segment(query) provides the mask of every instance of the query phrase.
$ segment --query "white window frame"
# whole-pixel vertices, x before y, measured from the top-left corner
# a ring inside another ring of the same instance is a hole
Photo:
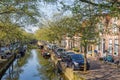
[[[118,56],[119,46],[118,39],[115,39],[114,42],[114,53],[117,53],[115,54],[114,55],[114,56]]]
[[[118,32],[118,28],[116,24],[113,24],[113,31],[112,29],[113,33],[117,33]]]
[[[112,45],[112,39],[109,39],[109,53],[107,53],[111,55],[113,50]]]

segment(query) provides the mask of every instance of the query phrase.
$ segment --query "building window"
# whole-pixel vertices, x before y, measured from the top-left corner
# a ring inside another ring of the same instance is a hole
[[[109,39],[109,54],[112,54],[112,39]]]
[[[107,40],[103,39],[103,48],[102,46],[103,50],[103,52],[104,54],[106,50],[105,49],[105,43],[106,41]]]
[[[118,45],[119,47],[118,43],[118,39],[115,39],[114,44],[114,55],[117,56],[118,54]]]
[[[113,24],[113,33],[117,33],[118,32],[118,28],[116,24]]]

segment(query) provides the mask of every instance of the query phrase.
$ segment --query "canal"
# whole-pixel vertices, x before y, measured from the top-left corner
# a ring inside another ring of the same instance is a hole
[[[25,56],[17,59],[12,63],[3,76],[1,80],[66,80],[58,74],[56,69],[50,59],[45,59],[40,55],[40,51],[35,49],[31,49],[33,50],[27,51]],[[61,78],[63,79],[60,79]]]

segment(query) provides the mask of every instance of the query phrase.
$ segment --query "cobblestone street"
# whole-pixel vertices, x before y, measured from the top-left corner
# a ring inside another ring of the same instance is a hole
[[[81,74],[80,72],[80,76],[86,79],[87,80],[120,80],[120,68],[117,68],[117,66],[110,64],[101,62],[97,60],[92,59],[92,61],[90,58],[90,64],[91,62],[90,66],[91,65],[90,71],[88,71],[88,74]]]

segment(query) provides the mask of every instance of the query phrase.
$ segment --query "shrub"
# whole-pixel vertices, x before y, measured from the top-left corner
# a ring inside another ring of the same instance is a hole
[[[75,47],[74,46],[73,51],[78,52],[79,52],[79,48]]]

